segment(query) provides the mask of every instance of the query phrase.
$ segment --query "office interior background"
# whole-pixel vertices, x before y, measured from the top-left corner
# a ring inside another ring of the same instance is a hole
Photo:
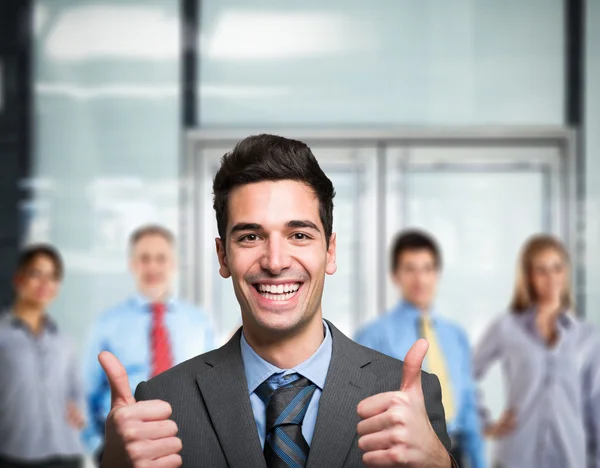
[[[271,132],[306,140],[337,189],[334,226],[338,234],[338,272],[326,280],[323,313],[349,335],[397,301],[397,294],[388,278],[388,247],[394,233],[407,226],[423,227],[439,239],[445,258],[437,310],[465,327],[473,343],[493,318],[505,310],[513,286],[518,250],[529,234],[549,231],[567,242],[572,259],[578,312],[600,326],[600,0],[370,0],[344,0],[288,2],[273,0],[4,0],[0,6],[0,126],[1,294],[4,305],[10,303],[12,270],[19,245],[41,241],[54,243],[65,256],[66,274],[61,294],[50,312],[80,348],[93,317],[132,292],[133,285],[127,269],[127,239],[133,228],[152,221],[171,227],[179,239],[178,294],[204,307],[211,315],[223,340],[241,323],[231,285],[218,276],[214,242],[216,232],[210,184],[222,155],[248,133]],[[496,413],[501,410],[502,387],[498,368],[485,380],[486,396]]]

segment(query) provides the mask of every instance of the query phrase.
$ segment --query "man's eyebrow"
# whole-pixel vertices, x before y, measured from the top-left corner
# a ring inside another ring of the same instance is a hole
[[[259,224],[255,223],[238,223],[231,228],[230,233],[231,235],[235,232],[252,230],[255,231],[263,229],[261,228],[263,227]]]
[[[320,231],[316,224],[308,220],[292,220],[287,223],[287,227],[290,228],[309,228],[314,230],[318,232],[320,232]]]

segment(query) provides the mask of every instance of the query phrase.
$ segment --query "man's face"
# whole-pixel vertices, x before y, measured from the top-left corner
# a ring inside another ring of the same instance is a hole
[[[15,280],[15,287],[17,296],[19,300],[38,308],[46,308],[55,298],[59,290],[60,280],[53,261],[48,257],[44,255],[38,255],[24,270],[16,275]]]
[[[324,229],[319,216],[319,201],[313,190],[301,182],[287,180],[274,182],[262,182],[244,185],[236,188],[229,194],[227,239],[216,239],[221,276],[227,278],[231,276],[236,296],[241,308],[244,327],[267,338],[277,334],[292,334],[302,329],[314,320],[321,320],[321,302],[325,274],[332,274],[336,271],[335,256],[336,237],[334,233],[327,248]]]
[[[430,250],[424,249],[408,250],[401,253],[396,271],[393,277],[395,283],[398,287],[404,299],[421,309],[428,309],[432,304],[436,290],[439,275],[434,256]]]
[[[172,280],[176,269],[175,255],[173,245],[162,236],[155,234],[149,234],[140,238],[137,243],[133,246],[130,261],[130,268],[135,280],[138,291],[151,300],[155,300],[164,299],[171,291]]]

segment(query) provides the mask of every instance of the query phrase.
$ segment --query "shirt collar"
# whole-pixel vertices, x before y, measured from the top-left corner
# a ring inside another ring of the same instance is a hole
[[[557,325],[560,331],[567,331],[571,329],[574,324],[576,320],[573,314],[569,309],[564,311],[560,312],[557,318]],[[537,329],[535,325],[536,308],[532,307],[523,314],[523,319],[527,328],[531,331],[537,333]]]
[[[15,328],[20,328],[25,330],[31,333],[31,330],[25,321],[24,321],[19,317],[13,311],[9,314],[11,314],[11,325]],[[46,330],[55,335],[58,331],[58,327],[56,323],[48,314],[44,314],[43,320],[44,326],[44,330]]]
[[[306,378],[323,390],[327,373],[331,358],[332,352],[332,337],[329,328],[324,321],[325,338],[315,353],[303,362],[291,369],[281,369],[268,362],[259,356],[251,347],[246,340],[242,332],[240,342],[242,359],[246,378],[248,385],[249,394],[253,393],[259,385],[272,375],[280,373],[286,374],[297,373]]]
[[[397,316],[407,317],[416,320],[420,319],[422,316],[422,312],[415,306],[411,303],[401,299],[394,309],[392,313]],[[432,307],[428,315],[433,321],[435,321],[437,314],[434,308]]]
[[[133,297],[134,303],[141,308],[146,308],[154,302],[142,294],[137,292]],[[171,311],[177,300],[174,295],[170,295],[168,299],[164,302],[167,306],[167,311]]]

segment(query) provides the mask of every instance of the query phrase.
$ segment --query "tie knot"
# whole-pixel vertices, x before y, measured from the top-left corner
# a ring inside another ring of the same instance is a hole
[[[285,383],[277,388],[274,388],[272,380],[268,379],[259,386],[256,391],[257,395],[262,399],[266,406],[266,433],[271,432],[275,427],[285,425],[301,425],[313,394],[317,386],[307,379],[296,374],[290,374],[290,383]]]
[[[152,311],[155,318],[161,319],[164,315],[166,311],[166,305],[163,303],[152,303],[151,306]]]
[[[433,326],[433,322],[430,316],[426,315],[425,315],[421,317],[421,323],[423,327],[427,327],[429,328]]]

